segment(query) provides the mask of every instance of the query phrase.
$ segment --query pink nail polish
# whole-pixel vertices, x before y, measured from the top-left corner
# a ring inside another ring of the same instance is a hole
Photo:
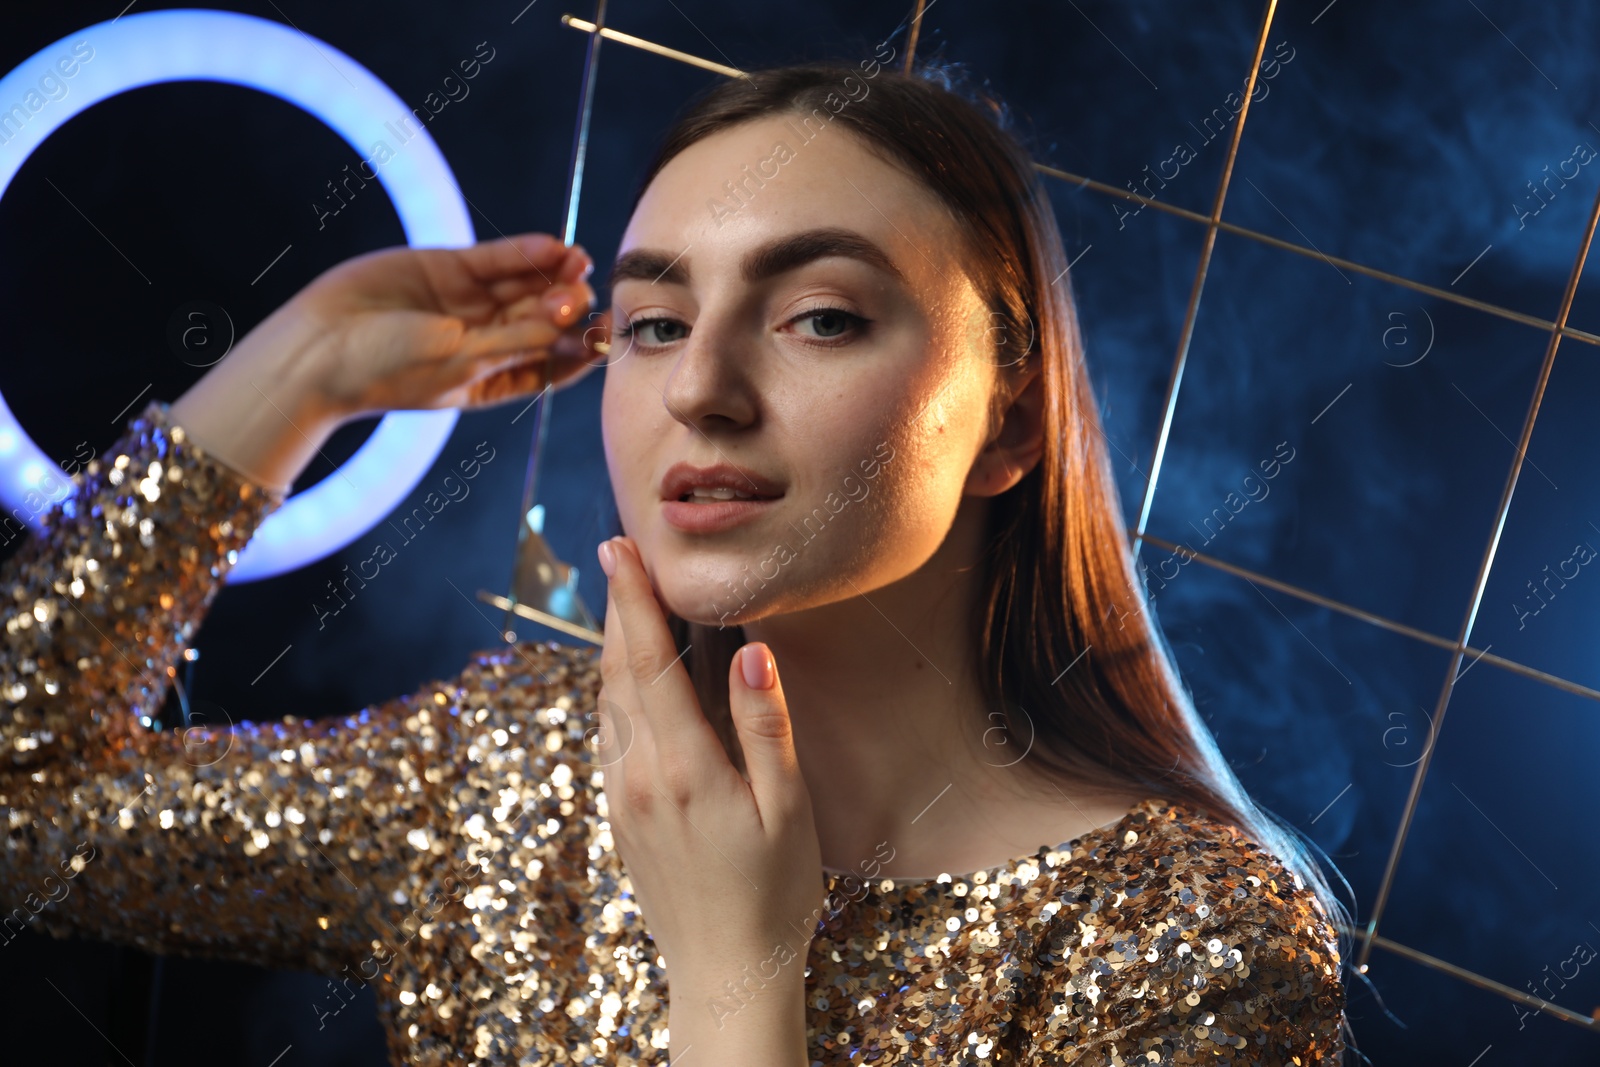
[[[610,539],[598,545],[597,552],[602,569],[608,578],[614,577],[616,568],[616,550]]]
[[[745,681],[750,688],[760,690],[771,689],[775,683],[775,670],[770,653],[766,646],[758,642],[745,645],[741,650],[741,667]]]

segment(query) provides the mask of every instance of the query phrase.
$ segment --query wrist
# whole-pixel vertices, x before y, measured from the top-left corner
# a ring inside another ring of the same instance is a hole
[[[235,363],[235,381],[258,403],[269,401],[289,419],[309,430],[316,429],[329,434],[355,414],[339,408],[326,392],[327,369],[338,361],[334,335],[303,291],[278,308],[242,339],[233,355]]]
[[[709,964],[669,970],[669,987],[673,1034],[693,1041],[714,1037],[738,1040],[741,1035],[759,1034],[777,1027],[804,1032],[806,978],[804,953],[795,953],[782,945],[765,953],[752,953],[747,962],[737,967]]]
[[[296,478],[344,419],[320,398],[310,376],[317,341],[309,337],[296,337],[296,323],[268,319],[169,407],[171,416],[201,451],[251,481],[287,496]]]

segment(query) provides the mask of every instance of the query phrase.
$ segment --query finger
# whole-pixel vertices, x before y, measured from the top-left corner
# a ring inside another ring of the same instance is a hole
[[[505,372],[521,375],[526,374],[539,380],[531,388],[541,388],[546,385],[563,389],[575,383],[593,371],[601,363],[572,355],[565,346],[568,344],[559,338],[557,344],[546,352],[532,352],[521,358],[511,358]]]
[[[552,369],[546,356],[538,352],[520,352],[466,364],[471,375],[459,383],[459,387],[468,390],[471,396],[480,401],[497,401],[515,395],[518,391],[532,393],[554,383]]]
[[[590,311],[583,320],[566,329],[552,347],[552,353],[560,359],[580,360],[588,367],[609,366],[619,358],[623,352],[612,350],[612,310],[598,312]]]
[[[732,659],[729,686],[731,715],[740,741],[750,785],[763,819],[782,818],[806,792],[794,745],[791,721],[770,648],[759,641],[745,644]]]
[[[618,537],[604,543],[613,549],[608,594],[616,605],[625,645],[624,665],[640,697],[639,717],[649,730],[659,765],[691,760],[695,766],[710,766],[714,758],[728,764],[727,755],[700,707],[698,697],[671,634],[662,609],[630,538]]]
[[[499,278],[482,284],[495,302],[503,306],[512,304],[530,295],[537,296],[557,286],[573,287],[586,282],[593,270],[593,259],[579,246],[573,246],[555,267],[541,272],[528,271]]]
[[[575,244],[569,248],[557,271],[557,278],[559,282],[571,283],[588,278],[593,273],[594,261],[581,244]]]
[[[569,246],[553,235],[545,233],[525,233],[481,243],[457,250],[462,265],[471,276],[480,283],[486,285],[503,278],[531,273],[549,282],[569,253]]]
[[[564,331],[573,324],[569,321],[553,320],[546,318],[526,317],[494,325],[468,328],[461,332],[459,343],[449,357],[473,362],[487,358],[492,359],[528,351],[548,351]],[[573,313],[569,311],[566,317],[570,321]]]
[[[437,299],[437,310],[458,315],[476,322],[496,314],[501,308],[527,294],[543,292],[554,284],[570,250],[559,239],[547,234],[526,234],[457,249],[429,249],[417,251],[418,260]]]
[[[490,407],[509,400],[536,395],[546,387],[564,388],[593,369],[581,362],[552,363],[542,355],[534,354],[525,358],[509,357],[506,366],[490,369],[465,386],[462,395],[447,406],[477,408]]]
[[[608,690],[602,684],[592,714],[595,722],[586,733],[586,739],[594,753],[594,762],[597,767],[609,771],[615,766],[615,772],[609,775],[604,784],[609,788],[620,788],[623,774],[620,762],[631,740],[631,730],[627,713],[608,696]]]
[[[432,366],[427,386],[432,399],[426,406],[433,408],[456,408],[489,406],[515,396],[538,391],[550,383],[551,373],[545,352],[525,350],[472,360],[458,357],[441,360]]]
[[[565,325],[575,322],[595,303],[595,295],[591,287],[581,280],[568,283],[559,283],[537,292],[529,292],[504,305],[502,316],[505,321],[514,321],[526,318],[547,318]]]
[[[532,338],[525,338],[520,330],[503,327],[497,336],[483,332],[482,342],[483,354],[455,356],[448,362],[455,375],[450,381],[451,386],[484,384],[502,374],[511,376],[488,391],[496,399],[522,391],[569,384],[603,363],[606,357],[592,347],[585,347],[585,338],[591,338],[596,331],[580,322],[553,336],[543,329],[532,331]],[[525,339],[533,341],[530,346],[501,351],[501,345]]]
[[[640,712],[640,702],[637,687],[626,666],[627,646],[620,619],[620,612],[608,588],[603,628],[603,637],[600,664],[603,682],[608,694],[608,715],[627,720],[628,743],[617,756],[616,764],[607,781],[608,794],[618,798],[625,797],[622,786],[626,773],[626,763],[630,755],[637,765],[654,757],[654,743],[644,716]]]

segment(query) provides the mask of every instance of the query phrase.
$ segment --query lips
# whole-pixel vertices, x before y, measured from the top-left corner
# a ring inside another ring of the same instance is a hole
[[[683,501],[696,489],[719,491],[717,498],[709,496],[696,498],[696,502],[703,501],[710,503],[740,499],[769,500],[782,497],[784,490],[778,482],[758,472],[732,464],[724,463],[708,467],[698,467],[681,462],[669,468],[662,480],[660,492],[662,501]]]

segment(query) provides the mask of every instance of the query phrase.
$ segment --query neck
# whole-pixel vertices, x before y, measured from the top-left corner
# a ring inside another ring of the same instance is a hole
[[[810,794],[825,868],[857,871],[876,857],[894,857],[878,865],[886,876],[990,866],[1035,848],[1038,843],[1008,831],[1000,810],[1008,794],[1020,795],[1026,786],[1017,767],[1006,768],[1028,739],[998,746],[998,708],[985,708],[979,684],[977,630],[983,576],[977,563],[984,539],[987,501],[970,497],[964,500],[949,535],[930,559],[911,575],[867,593],[803,612],[760,619],[744,626],[745,639],[767,642],[777,662],[793,724],[797,753]],[[982,856],[969,868],[960,863]]]

